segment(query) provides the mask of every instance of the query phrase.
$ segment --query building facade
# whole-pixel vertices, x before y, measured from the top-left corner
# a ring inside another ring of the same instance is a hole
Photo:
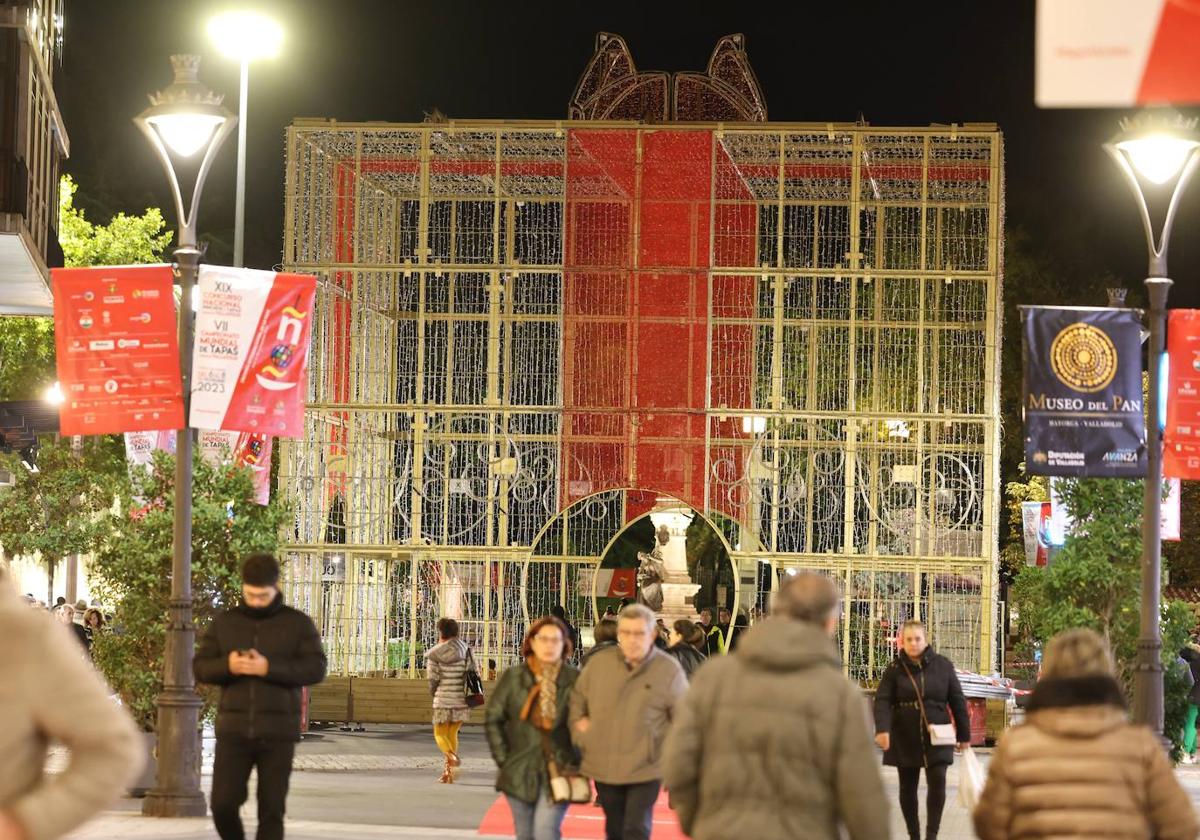
[[[58,243],[58,186],[61,161],[69,155],[69,142],[54,91],[54,72],[61,59],[63,39],[63,0],[0,0],[0,314],[47,315],[53,313],[49,284],[49,267],[62,265],[62,253]]]

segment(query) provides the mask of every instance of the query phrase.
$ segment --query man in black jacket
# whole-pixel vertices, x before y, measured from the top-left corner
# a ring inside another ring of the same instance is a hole
[[[247,783],[251,768],[258,768],[258,840],[276,840],[283,837],[283,819],[295,745],[300,738],[301,687],[322,681],[327,666],[319,635],[310,617],[283,604],[278,588],[279,566],[273,554],[259,553],[248,556],[242,566],[242,605],[223,613],[214,620],[197,649],[193,662],[196,681],[222,686],[216,729],[217,741],[211,800],[214,825],[222,840],[241,840],[245,837],[238,810],[247,798]]]

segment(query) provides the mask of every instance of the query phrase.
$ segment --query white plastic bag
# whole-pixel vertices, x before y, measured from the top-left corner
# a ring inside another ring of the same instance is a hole
[[[973,812],[981,796],[986,779],[986,772],[982,764],[972,749],[968,747],[959,755],[958,770],[958,803],[969,813]]]

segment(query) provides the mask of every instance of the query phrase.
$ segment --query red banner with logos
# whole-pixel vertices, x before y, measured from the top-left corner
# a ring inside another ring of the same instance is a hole
[[[172,268],[166,265],[52,269],[57,370],[64,401],[60,408],[60,430],[63,435],[87,434],[91,435],[182,428],[184,421]]]
[[[199,429],[234,431],[294,438],[303,436],[307,362],[316,281],[314,276],[202,265],[199,276],[200,302],[197,314],[192,382],[191,425]]]
[[[1175,309],[1169,312],[1167,343],[1168,356],[1167,408],[1163,440],[1164,475],[1185,479],[1200,479],[1200,310]]]

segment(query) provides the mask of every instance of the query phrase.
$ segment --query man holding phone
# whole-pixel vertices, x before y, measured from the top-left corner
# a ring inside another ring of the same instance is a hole
[[[301,687],[321,682],[326,672],[326,659],[316,627],[305,613],[284,605],[278,587],[279,565],[270,553],[249,554],[242,566],[242,604],[216,617],[199,645],[194,658],[194,671],[197,681],[222,686],[216,729],[217,741],[211,800],[214,824],[222,840],[243,840],[244,833],[238,810],[248,797],[247,784],[251,769],[257,768],[258,840],[278,840],[284,836],[283,819],[295,745],[300,738]]]

